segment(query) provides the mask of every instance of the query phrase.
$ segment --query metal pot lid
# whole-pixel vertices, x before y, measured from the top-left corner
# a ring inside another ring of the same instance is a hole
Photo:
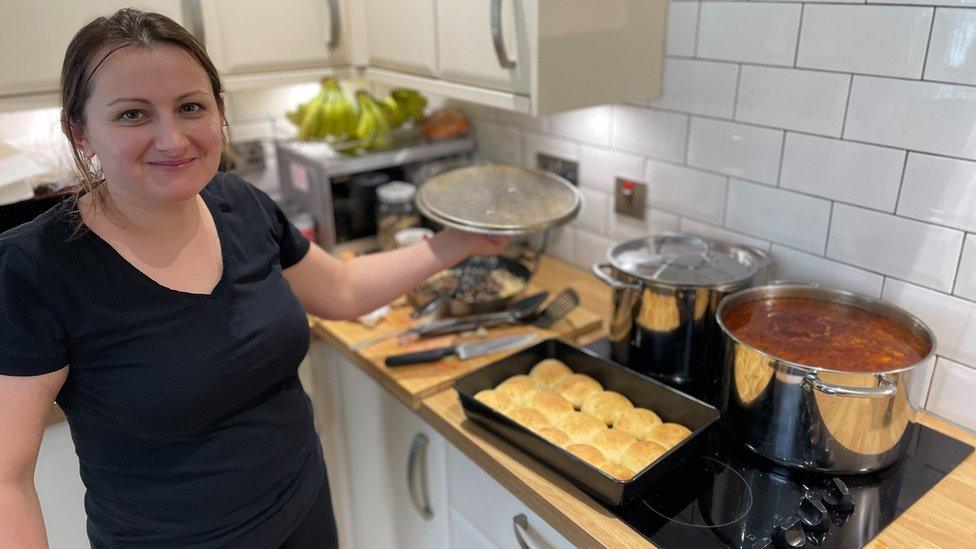
[[[767,256],[765,252],[748,246],[729,244],[707,240],[691,233],[665,233],[657,236],[635,239],[621,243],[609,251],[609,258],[612,265],[625,273],[643,280],[671,285],[712,287],[739,284],[751,280],[759,270],[767,265]]]
[[[543,230],[574,218],[580,210],[581,196],[577,189],[565,179],[548,172],[503,165],[484,165],[467,167],[440,174],[428,180],[417,193],[416,204],[419,211],[428,218],[448,226],[479,233],[515,235]]]

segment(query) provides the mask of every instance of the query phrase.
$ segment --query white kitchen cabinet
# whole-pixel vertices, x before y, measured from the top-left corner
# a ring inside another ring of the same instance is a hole
[[[66,2],[62,0],[33,0],[29,1],[4,1],[2,17],[0,17],[0,60],[0,95],[36,94],[53,92],[58,89],[60,73],[66,49],[73,36],[86,24],[100,16],[108,16],[123,7],[132,7],[143,10],[161,13],[182,24],[183,16],[180,0],[87,0],[83,2]]]
[[[573,548],[572,544],[496,481],[486,472],[450,444],[447,448],[447,470],[451,515],[458,515],[452,519],[452,549],[463,549],[474,546],[483,547],[485,539],[497,548],[521,546],[518,535],[527,541],[523,544],[534,547]],[[521,531],[516,533],[515,521],[520,521]]]
[[[349,25],[345,24],[346,3],[341,0],[280,0],[276,2],[261,0],[203,0],[201,4],[205,40],[209,54],[222,75],[231,75],[324,67],[344,64],[348,62]]]
[[[370,65],[421,75],[435,75],[437,71],[437,31],[435,27],[435,0],[366,0],[365,24],[366,28]]]

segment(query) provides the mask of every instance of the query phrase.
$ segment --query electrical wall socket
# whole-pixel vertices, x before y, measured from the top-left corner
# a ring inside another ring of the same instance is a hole
[[[568,160],[552,156],[542,153],[537,153],[536,168],[551,172],[564,178],[574,185],[578,185],[578,163]]]
[[[646,191],[647,187],[645,183],[617,177],[616,180],[614,198],[615,212],[621,215],[627,216],[642,220],[645,218]]]

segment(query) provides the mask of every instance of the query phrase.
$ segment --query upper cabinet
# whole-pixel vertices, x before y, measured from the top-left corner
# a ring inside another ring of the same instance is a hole
[[[183,24],[182,0],[87,0],[83,2],[65,2],[61,0],[32,0],[28,1],[5,1],[0,21],[0,88],[0,95],[30,94],[56,92],[59,87],[60,72],[66,49],[71,39],[84,25],[98,17],[110,15],[120,8],[129,7],[161,13]]]
[[[346,4],[340,0],[280,0],[274,3],[263,0],[203,0],[201,4],[205,42],[210,55],[221,74],[231,75],[299,69],[310,69],[343,64],[348,61],[348,25],[343,25]]]
[[[365,23],[369,54],[368,62],[370,66],[382,67],[414,74],[433,76],[437,74],[437,30],[435,26],[435,13],[434,0],[366,0]]]

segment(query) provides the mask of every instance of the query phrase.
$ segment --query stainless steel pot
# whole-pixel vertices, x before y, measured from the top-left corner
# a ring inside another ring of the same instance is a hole
[[[608,250],[608,263],[597,263],[592,266],[593,273],[613,288],[609,336],[613,358],[631,368],[664,381],[710,403],[718,404],[721,374],[721,332],[715,322],[714,314],[721,299],[732,292],[749,286],[768,265],[768,254],[756,248],[710,241],[688,233],[665,233],[660,235],[625,241]]]
[[[722,300],[716,315],[724,340],[724,369],[721,405],[723,422],[729,431],[757,453],[787,465],[823,472],[840,473],[860,473],[880,469],[897,461],[908,447],[910,422],[916,410],[908,395],[914,368],[933,355],[936,337],[921,321],[904,310],[869,297],[843,291],[798,284],[785,284],[759,287],[741,291]],[[874,373],[845,372],[809,366],[785,360],[754,348],[733,335],[722,320],[727,312],[747,301],[799,297],[825,300],[861,308],[884,316],[905,326],[928,347],[927,355],[916,364],[893,370]]]

